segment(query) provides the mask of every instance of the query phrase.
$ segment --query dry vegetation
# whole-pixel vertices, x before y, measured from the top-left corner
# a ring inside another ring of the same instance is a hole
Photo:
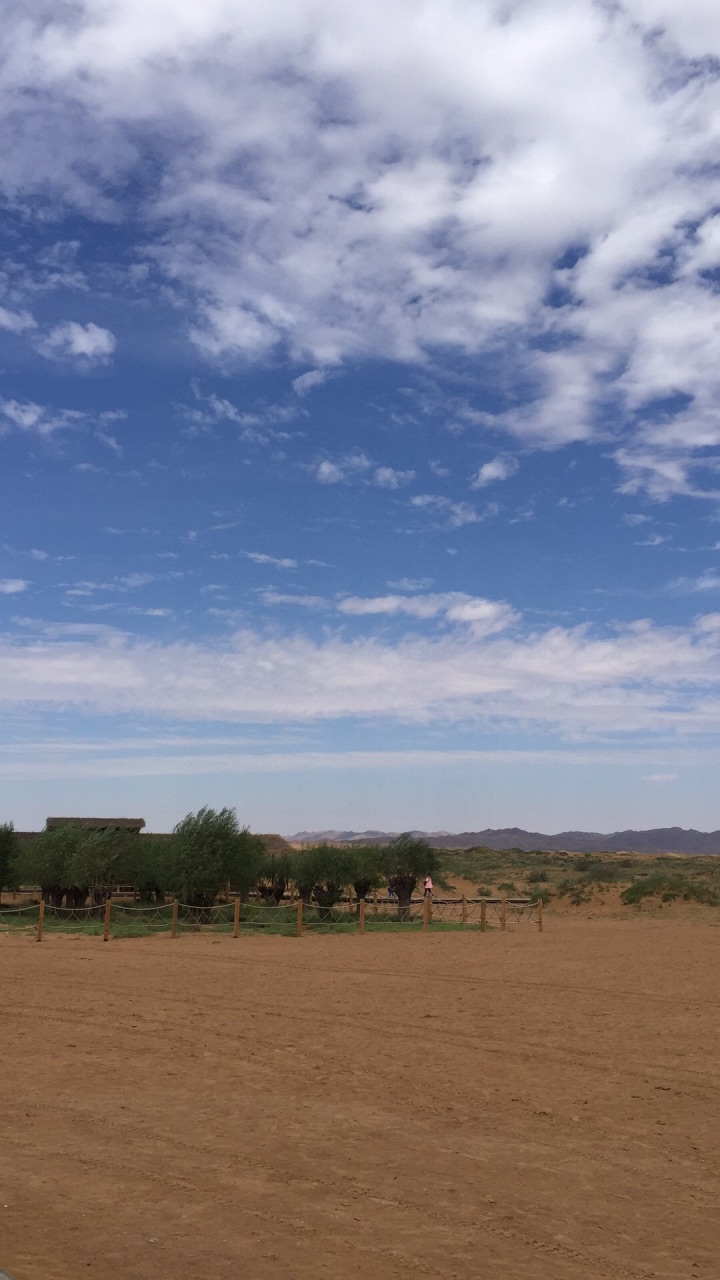
[[[555,911],[567,911],[577,907],[611,910],[627,914],[630,909],[659,910],[674,904],[698,904],[710,907],[720,907],[720,857],[713,855],[696,855],[685,857],[673,855],[652,856],[627,853],[582,854],[539,851],[527,852],[518,849],[503,851],[479,848],[466,850],[449,850],[442,852],[444,871],[448,883],[461,892],[526,893],[534,897],[540,896]]]

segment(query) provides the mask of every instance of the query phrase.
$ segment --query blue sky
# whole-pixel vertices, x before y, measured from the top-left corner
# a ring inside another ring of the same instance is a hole
[[[2,816],[30,828],[54,812],[140,814],[161,831],[201,803],[233,805],[252,828],[288,832],[307,827],[466,829],[515,824],[543,830],[665,825],[720,827],[714,796],[720,749],[720,476],[720,186],[717,173],[720,13],[709,1],[636,0],[623,6],[560,0],[494,4],[479,0],[269,0],[261,9],[242,0],[112,0],[57,4],[9,4],[3,43],[0,269],[0,660]]]

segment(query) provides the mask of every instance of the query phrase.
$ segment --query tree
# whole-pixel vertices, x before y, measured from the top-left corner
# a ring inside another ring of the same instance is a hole
[[[292,854],[290,863],[291,877],[295,884],[299,895],[305,906],[310,906],[319,863],[316,855],[318,847],[307,847]]]
[[[320,844],[316,849],[316,880],[312,890],[319,905],[319,916],[321,921],[330,919],[333,906],[341,899],[346,886],[350,883],[353,869],[350,849]]]
[[[292,875],[304,904],[310,907],[313,894],[320,907],[320,919],[329,919],[334,904],[341,899],[345,887],[351,880],[351,862],[349,850],[323,843],[313,846],[309,846],[292,856]]]
[[[40,832],[34,839],[22,848],[18,868],[22,883],[39,886],[45,903],[60,907],[67,894],[69,903],[76,901],[76,890],[73,886],[71,867],[83,835],[82,830],[76,827],[66,826]]]
[[[419,879],[427,875],[436,876],[439,870],[439,858],[436,850],[432,849],[424,840],[414,837],[409,833],[403,833],[388,844],[382,851],[381,863],[389,886],[393,889],[398,899],[398,920],[409,920],[412,895]]]
[[[266,855],[264,842],[260,836],[252,834],[247,826],[236,831],[235,839],[228,846],[229,859],[226,866],[227,882],[231,890],[244,899],[255,885],[262,870]]]
[[[15,888],[17,883],[16,872],[18,853],[18,839],[12,822],[0,824],[0,893],[5,888]]]
[[[247,828],[239,829],[235,810],[226,808],[216,812],[208,807],[203,807],[196,814],[190,813],[174,828],[172,839],[170,876],[173,890],[188,904],[207,909],[213,904],[217,895],[228,884],[241,894],[247,891],[255,881],[261,863],[263,848],[260,838],[252,835]]]
[[[174,879],[173,872],[173,836],[145,834],[132,837],[128,852],[128,863],[127,880],[134,885],[142,901],[154,902],[158,905],[164,905],[166,893]]]
[[[129,879],[131,872],[131,847],[140,837],[121,830],[80,831],[80,837],[68,865],[70,884],[68,904],[81,907],[89,896],[95,906],[101,907],[110,895],[114,884]]]
[[[370,890],[378,887],[383,881],[382,860],[381,848],[377,845],[353,845],[348,849],[350,868],[350,881],[353,886],[358,902],[357,909],[359,914],[360,904],[360,899],[365,899]]]
[[[281,902],[289,882],[292,878],[292,855],[285,853],[265,853],[258,872],[257,882],[258,892],[264,900],[273,901],[276,906]]]

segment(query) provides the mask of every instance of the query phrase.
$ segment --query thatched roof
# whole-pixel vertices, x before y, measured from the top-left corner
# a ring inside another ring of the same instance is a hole
[[[289,854],[293,852],[292,846],[281,836],[276,834],[261,834],[260,838],[264,842],[267,853],[276,855],[285,854]]]
[[[145,820],[141,818],[90,818],[68,817],[47,817],[46,822],[46,830],[53,830],[68,826],[100,831],[109,830],[140,831],[145,825]]]

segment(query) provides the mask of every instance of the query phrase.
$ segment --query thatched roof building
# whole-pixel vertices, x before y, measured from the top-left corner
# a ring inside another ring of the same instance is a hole
[[[90,818],[68,817],[47,817],[46,822],[46,830],[53,830],[64,827],[78,827],[95,831],[126,831],[139,833],[146,824],[143,818]]]
[[[274,855],[289,854],[293,852],[292,846],[281,836],[276,834],[261,834],[259,838],[264,842],[267,854]]]

